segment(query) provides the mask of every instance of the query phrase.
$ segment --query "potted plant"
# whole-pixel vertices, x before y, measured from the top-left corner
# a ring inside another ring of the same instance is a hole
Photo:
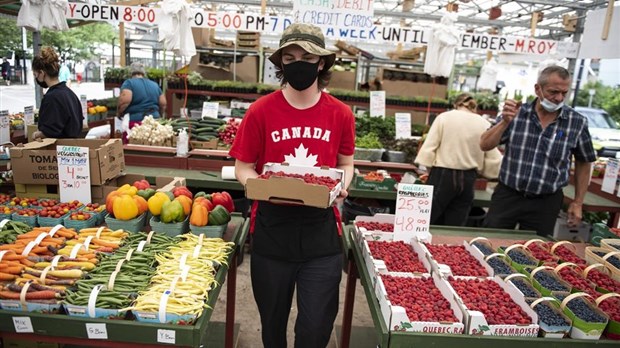
[[[360,137],[356,137],[355,144],[355,149],[354,158],[358,160],[376,161],[380,161],[382,157],[384,151],[383,146],[379,139],[378,135],[372,132]]]

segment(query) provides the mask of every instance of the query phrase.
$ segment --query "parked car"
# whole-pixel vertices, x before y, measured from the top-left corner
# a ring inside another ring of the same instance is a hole
[[[610,157],[615,158],[620,155],[620,129],[612,117],[604,110],[600,109],[576,106],[574,110],[587,117],[589,130],[592,137],[594,148],[596,150],[599,157]]]

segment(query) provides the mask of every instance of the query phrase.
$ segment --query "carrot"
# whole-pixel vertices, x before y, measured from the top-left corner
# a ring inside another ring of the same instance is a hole
[[[57,293],[53,291],[47,290],[42,291],[35,291],[26,293],[26,300],[48,299],[52,299],[56,298]],[[0,298],[4,299],[19,300],[20,298],[20,293],[8,291],[0,291]]]
[[[16,275],[19,275],[23,269],[24,266],[20,266],[22,265],[18,266],[2,268],[2,272]]]
[[[25,258],[20,261],[24,266],[26,266],[30,267],[34,266],[35,263],[30,260],[26,258]]]
[[[18,261],[8,261],[2,260],[4,261],[0,262],[0,268],[12,266],[20,265],[20,262]]]
[[[17,278],[17,276],[13,274],[3,273],[5,272],[0,272],[0,280],[6,281],[9,280],[13,280]]]
[[[120,243],[107,242],[101,239],[94,239],[90,242],[93,244],[100,246],[114,248],[118,248]]]
[[[56,235],[69,239],[73,239],[77,237],[77,233],[74,231],[67,229],[61,229],[56,232]]]
[[[27,258],[26,256],[17,254],[5,254],[2,258],[3,262],[4,260],[11,261],[19,261],[24,259]]]
[[[28,232],[17,236],[18,241],[19,240],[24,239],[33,239],[37,237],[42,233],[50,232],[49,231],[45,231],[38,229],[40,228],[36,228]]]
[[[22,245],[12,244],[3,244],[5,245],[0,245],[0,250],[11,250],[17,253],[21,253],[20,249],[23,250],[23,246]]]

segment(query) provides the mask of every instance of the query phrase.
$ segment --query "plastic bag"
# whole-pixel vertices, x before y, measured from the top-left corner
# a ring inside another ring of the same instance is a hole
[[[24,27],[29,30],[34,31],[40,30],[41,26],[41,20],[40,20],[42,8],[43,0],[23,0],[18,14],[16,25],[20,27]]]
[[[177,140],[176,154],[180,157],[184,157],[187,156],[189,149],[189,138],[187,132],[185,128],[184,128],[179,131],[179,134]]]
[[[67,22],[65,13],[68,7],[68,0],[48,0],[43,3],[40,20],[43,28],[59,31],[68,30],[69,28]]]

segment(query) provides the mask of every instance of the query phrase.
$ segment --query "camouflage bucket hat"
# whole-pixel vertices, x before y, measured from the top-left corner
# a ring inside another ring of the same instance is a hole
[[[269,59],[275,66],[281,66],[281,53],[283,48],[292,45],[297,45],[309,53],[321,56],[325,61],[324,69],[328,70],[333,66],[336,56],[334,52],[325,49],[325,43],[324,36],[320,28],[312,25],[300,23],[295,23],[285,29],[280,40],[280,48],[272,54]]]

